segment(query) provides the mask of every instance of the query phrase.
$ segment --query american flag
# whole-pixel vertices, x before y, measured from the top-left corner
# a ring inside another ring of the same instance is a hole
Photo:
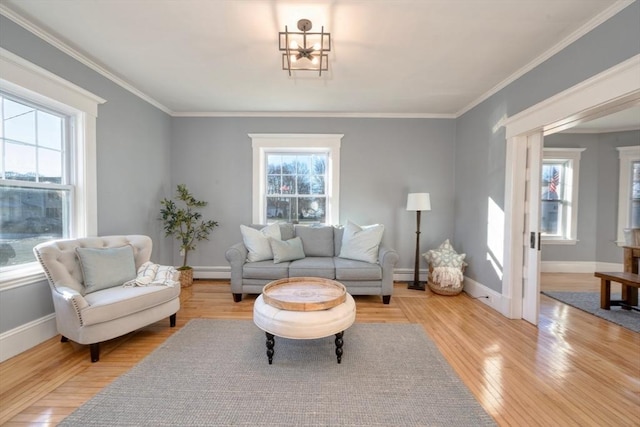
[[[550,193],[556,193],[557,195],[557,187],[559,183],[559,173],[558,169],[554,167],[552,171],[552,177],[549,183],[549,185],[548,189]]]

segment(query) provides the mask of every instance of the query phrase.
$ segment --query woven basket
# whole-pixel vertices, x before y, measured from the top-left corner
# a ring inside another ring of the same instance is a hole
[[[464,282],[462,282],[460,287],[456,288],[455,289],[449,286],[443,286],[439,283],[435,282],[432,277],[433,267],[429,264],[428,285],[429,289],[433,292],[440,295],[453,296],[457,295],[461,293],[463,289]],[[461,270],[464,274],[465,267],[464,265]]]
[[[193,271],[192,267],[187,269],[179,270],[180,274],[180,279],[179,277],[180,283],[182,288],[190,287],[193,283]]]

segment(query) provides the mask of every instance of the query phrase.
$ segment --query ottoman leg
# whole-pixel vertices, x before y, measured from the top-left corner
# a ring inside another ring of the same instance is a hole
[[[343,337],[344,331],[337,333],[334,335],[336,336],[335,341],[336,348],[335,352],[337,357],[337,363],[340,364],[343,353]]]
[[[271,366],[273,358],[274,352],[274,335],[267,332],[266,333],[266,345],[267,349],[266,353],[268,357],[268,361]]]

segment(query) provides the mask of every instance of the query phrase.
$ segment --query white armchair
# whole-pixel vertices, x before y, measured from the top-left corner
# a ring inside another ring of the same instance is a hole
[[[180,284],[169,286],[131,286],[125,287],[121,284],[90,290],[85,281],[84,272],[77,253],[77,248],[91,248],[98,249],[132,247],[136,272],[142,265],[151,259],[152,241],[148,236],[136,235],[123,235],[85,238],[47,242],[37,245],[34,249],[34,254],[42,266],[51,288],[56,316],[57,331],[62,335],[62,342],[71,341],[90,346],[91,362],[99,361],[99,343],[123,335],[167,317],[170,317],[170,326],[174,328],[176,321],[176,314],[180,307]],[[113,271],[109,271],[107,279],[118,277]],[[179,271],[171,280],[179,280]]]

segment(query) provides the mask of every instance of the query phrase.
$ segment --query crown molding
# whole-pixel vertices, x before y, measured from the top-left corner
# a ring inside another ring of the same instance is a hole
[[[456,118],[461,116],[530,71],[564,49],[571,44],[597,27],[630,5],[637,0],[620,0],[586,23],[563,40],[545,52],[501,82],[459,111],[455,114]]]
[[[283,111],[281,112],[174,112],[170,115],[174,117],[267,117],[300,118],[411,118],[448,119],[456,119],[456,114],[440,114],[418,113],[385,113],[381,112],[363,113],[335,112],[291,112]]]
[[[0,4],[0,15],[4,16],[66,54],[135,95],[168,114],[172,113],[170,109],[146,94],[136,88],[132,85],[105,68],[88,58],[62,41],[20,15],[8,8],[6,5]]]

